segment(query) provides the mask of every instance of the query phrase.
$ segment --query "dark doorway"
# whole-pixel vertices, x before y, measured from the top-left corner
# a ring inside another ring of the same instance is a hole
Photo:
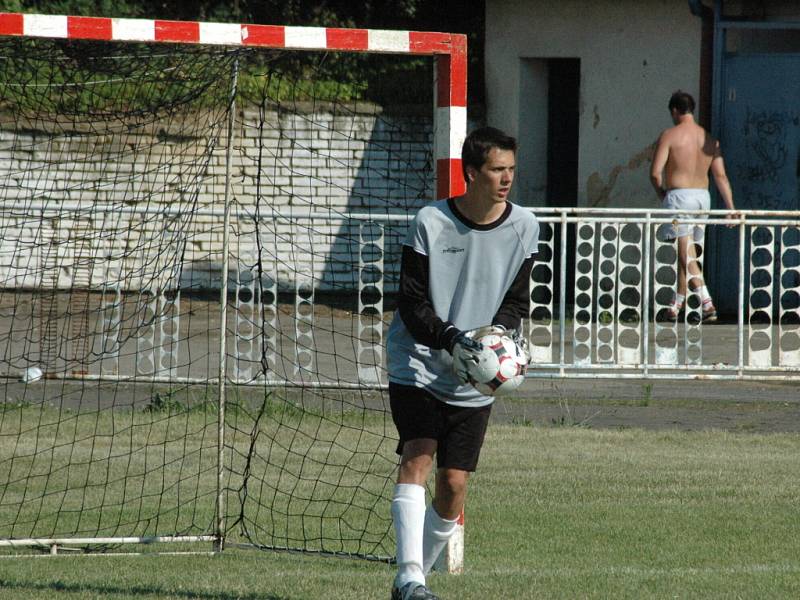
[[[578,198],[578,164],[580,84],[580,60],[576,58],[557,58],[548,60],[548,104],[547,127],[547,186],[546,201],[548,207],[576,207]],[[565,280],[565,294],[568,307],[574,303],[575,228],[574,224],[568,224],[565,232],[567,236]],[[560,301],[559,294],[561,279],[561,231],[558,227],[554,233],[554,297]]]
[[[548,124],[547,147],[547,205],[551,207],[577,207],[578,183],[579,105],[580,101],[580,59],[572,58],[548,59]]]

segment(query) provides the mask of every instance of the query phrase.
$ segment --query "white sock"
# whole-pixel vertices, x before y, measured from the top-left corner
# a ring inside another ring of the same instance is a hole
[[[683,307],[685,300],[685,296],[682,294],[676,293],[673,302],[675,306],[679,309]]]
[[[450,520],[442,518],[437,512],[432,505],[427,507],[425,515],[423,542],[423,571],[426,576],[428,574],[450,538],[456,530],[458,519]]]
[[[692,292],[697,294],[700,298],[702,305],[707,306],[713,304],[709,291],[706,285],[704,285],[697,288],[693,288]]]
[[[425,517],[425,487],[414,484],[396,484],[391,505],[391,513],[393,518],[396,536],[398,573],[395,579],[395,586],[400,588],[409,582],[414,581],[424,585],[425,579],[423,568],[423,536]]]

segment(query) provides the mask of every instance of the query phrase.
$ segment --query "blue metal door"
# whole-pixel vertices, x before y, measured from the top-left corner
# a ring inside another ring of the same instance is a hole
[[[723,65],[723,103],[720,141],[736,207],[740,209],[767,210],[800,210],[800,54],[746,54],[726,56]],[[737,308],[738,270],[738,231],[715,225],[710,228],[706,274],[718,307],[726,313],[735,313]],[[714,208],[724,208],[717,197]]]

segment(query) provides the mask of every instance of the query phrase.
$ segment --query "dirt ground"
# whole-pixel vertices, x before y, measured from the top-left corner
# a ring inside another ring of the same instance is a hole
[[[498,399],[492,416],[496,422],[561,426],[582,426],[594,428],[630,428],[700,430],[712,428],[736,432],[800,432],[800,375],[794,373],[795,381],[766,380],[636,379],[603,377],[577,378],[540,377],[535,372],[514,399]],[[19,381],[19,372],[29,365],[30,339],[36,339],[33,299],[24,294],[19,297],[0,296],[0,331],[17,333],[3,337],[5,359],[0,367],[1,384],[0,402],[47,402],[56,397],[67,403],[87,402],[80,382],[39,382],[27,385]],[[319,353],[314,368],[328,381],[355,380],[355,315],[347,308],[319,303],[314,306],[314,319],[318,326],[313,340]],[[218,304],[212,299],[183,299],[181,306],[181,349],[175,356],[193,358],[184,362],[177,374],[201,380],[214,376],[208,365],[218,364],[219,332]],[[91,384],[90,401],[118,406],[151,402],[153,391],[151,385],[106,382]],[[730,364],[735,361],[737,334],[735,325],[721,324],[703,329],[703,351],[706,364]],[[276,332],[275,341],[288,368],[297,362],[293,359],[295,330],[294,305],[280,303],[275,320],[283,331]],[[135,373],[134,358],[137,354],[136,338],[131,333],[120,349],[120,375]],[[90,332],[97,329],[99,299],[93,298],[92,303],[73,310],[71,314],[86,312]],[[367,401],[380,410],[388,407],[388,401],[378,393]],[[385,311],[382,318],[385,324],[391,320],[391,312]],[[94,338],[87,346],[98,350],[100,344]],[[100,369],[95,363],[86,370],[91,373]],[[294,375],[289,371],[277,374],[291,379]]]
[[[525,398],[498,401],[493,413],[496,422],[582,426],[594,428],[642,428],[654,430],[701,430],[712,429],[746,433],[768,433],[777,432],[800,433],[800,385],[796,382],[703,381],[589,379],[585,380],[533,380],[526,381],[524,388]]]

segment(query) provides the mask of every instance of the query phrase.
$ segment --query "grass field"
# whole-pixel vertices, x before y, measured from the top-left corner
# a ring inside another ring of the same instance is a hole
[[[434,575],[429,582],[444,600],[553,598],[800,598],[800,436],[792,434],[734,434],[716,431],[694,432],[627,430],[595,430],[587,427],[496,425],[491,428],[478,473],[472,481],[467,510],[466,573],[460,576]],[[295,554],[231,549],[218,556],[67,556],[0,559],[0,599],[164,599],[249,600],[387,598],[394,568],[382,563]]]

